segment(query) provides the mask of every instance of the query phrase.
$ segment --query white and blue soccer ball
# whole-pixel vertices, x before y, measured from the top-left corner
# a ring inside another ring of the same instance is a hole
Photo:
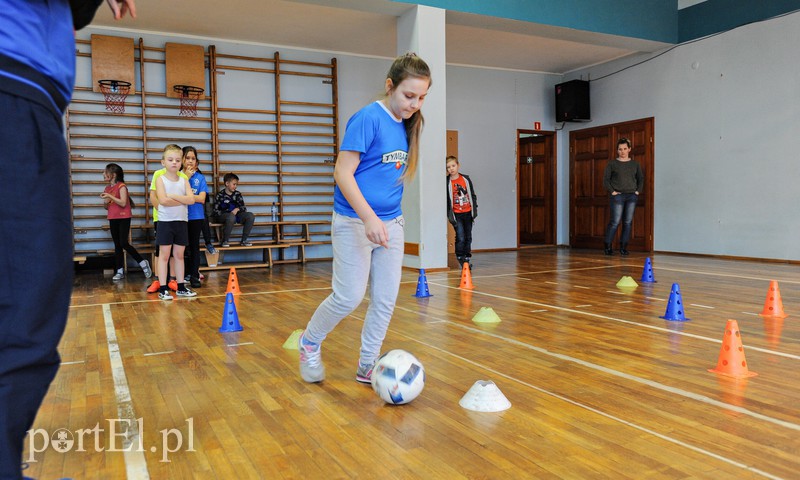
[[[416,357],[404,350],[394,349],[380,356],[374,365],[371,380],[372,387],[386,403],[399,405],[408,403],[414,400],[422,391],[425,383],[425,374],[423,366]]]

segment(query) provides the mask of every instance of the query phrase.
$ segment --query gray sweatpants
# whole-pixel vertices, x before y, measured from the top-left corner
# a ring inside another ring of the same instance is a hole
[[[384,222],[389,236],[389,249],[373,243],[367,239],[363,222],[359,219],[333,213],[332,225],[333,271],[332,282],[332,293],[320,304],[306,327],[305,338],[313,343],[321,343],[340,321],[360,305],[364,297],[368,283],[370,288],[370,301],[362,329],[360,357],[359,362],[368,365],[377,359],[391,319],[399,289],[404,251],[404,220],[402,216]]]

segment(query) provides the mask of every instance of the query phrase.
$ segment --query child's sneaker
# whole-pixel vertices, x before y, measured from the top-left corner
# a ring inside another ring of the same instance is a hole
[[[116,281],[121,280],[124,278],[124,270],[120,268],[112,278],[112,280]]]
[[[144,259],[140,264],[141,267],[146,278],[150,279],[152,275],[152,271],[149,263],[148,260]]]
[[[168,283],[168,288],[173,291],[177,291],[178,287],[176,279],[170,279]]]
[[[193,288],[198,288],[202,287],[202,283],[201,282],[198,278],[194,277],[191,277],[189,281],[190,286]]]
[[[224,248],[230,247],[230,245],[229,241],[223,241],[220,246]]]
[[[188,283],[190,281],[191,277],[189,274],[186,274],[184,278],[184,283]]]
[[[248,247],[253,246],[253,243],[245,240],[241,242],[241,246]]]
[[[367,384],[371,384],[371,380],[372,372],[374,367],[374,363],[369,365],[363,365],[359,363],[356,375],[356,380],[361,383]]]
[[[181,290],[180,289],[176,291],[177,296],[182,297],[193,297],[197,296],[197,293],[187,288],[185,288]]]
[[[152,282],[152,284],[146,289],[147,293],[155,293],[159,291],[160,289],[160,281],[156,280]]]
[[[211,244],[206,244],[206,251],[207,249],[208,253],[213,254],[217,253],[217,251],[213,245]]]
[[[304,332],[300,337],[298,341],[300,373],[303,380],[309,383],[314,383],[323,381],[325,377],[325,370],[321,360],[321,345],[305,341]]]
[[[163,290],[159,292],[159,299],[167,301],[173,300],[173,296],[170,294],[169,290]]]

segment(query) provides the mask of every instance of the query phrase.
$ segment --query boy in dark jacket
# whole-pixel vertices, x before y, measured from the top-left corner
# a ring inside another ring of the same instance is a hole
[[[252,242],[247,241],[255,221],[255,215],[247,210],[241,193],[237,190],[239,178],[235,173],[227,173],[223,178],[225,184],[225,188],[219,191],[216,196],[214,210],[214,215],[216,222],[224,224],[223,231],[223,237],[221,243],[221,247],[230,247],[229,240],[235,223],[239,223],[243,225],[243,230],[241,244],[243,246],[252,246]]]
[[[455,251],[459,263],[462,267],[466,261],[472,269],[471,258],[472,226],[478,212],[477,196],[469,176],[459,173],[460,165],[456,156],[448,156],[446,160],[447,178],[447,213],[449,222],[453,225],[456,234]]]

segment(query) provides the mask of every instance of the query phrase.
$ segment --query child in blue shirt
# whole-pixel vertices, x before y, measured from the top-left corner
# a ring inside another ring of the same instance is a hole
[[[186,146],[182,148],[183,156],[183,171],[189,178],[189,183],[194,197],[195,203],[188,206],[188,222],[189,260],[185,270],[192,288],[197,288],[201,287],[199,268],[200,264],[200,237],[201,231],[209,229],[205,214],[204,203],[209,192],[206,180],[199,168],[199,161],[197,157],[197,150],[192,146]],[[210,237],[210,232],[206,232],[207,244]]]
[[[385,97],[362,108],[348,122],[334,171],[335,186],[332,225],[333,268],[332,293],[319,305],[299,340],[301,378],[311,384],[325,379],[325,370],[321,360],[321,343],[340,321],[358,307],[370,285],[370,304],[362,328],[360,356],[355,379],[362,383],[370,383],[374,364],[377,359],[391,319],[399,289],[404,249],[404,221],[401,208],[404,181],[414,177],[419,153],[419,138],[423,121],[421,109],[431,83],[430,69],[424,61],[414,54],[405,54],[394,61],[385,80]]]

